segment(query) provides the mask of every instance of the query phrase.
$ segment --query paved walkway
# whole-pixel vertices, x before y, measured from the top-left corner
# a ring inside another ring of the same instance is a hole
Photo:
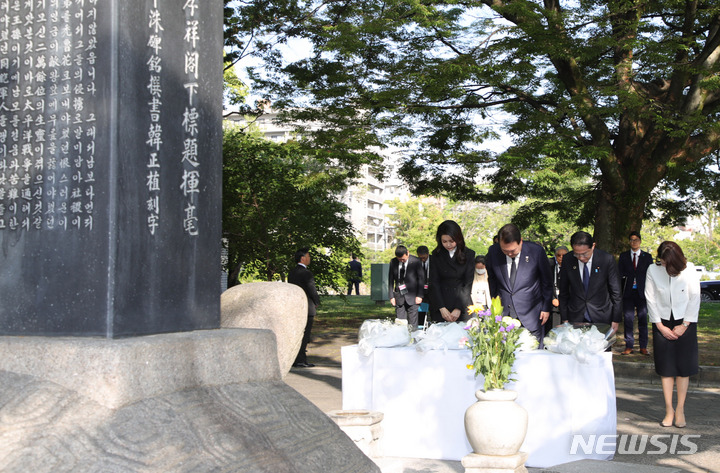
[[[686,405],[687,429],[662,428],[659,423],[664,414],[661,388],[644,382],[645,373],[642,364],[637,364],[637,378],[633,378],[633,369],[630,363],[624,363],[621,368],[623,380],[616,378],[618,435],[666,435],[668,440],[672,434],[698,435],[690,439],[698,446],[696,453],[688,455],[671,454],[669,447],[665,453],[633,455],[629,454],[617,454],[613,461],[581,461],[545,469],[529,468],[530,473],[595,473],[626,473],[720,472],[720,389],[707,387],[692,388]],[[341,369],[339,363],[339,349],[332,342],[320,340],[318,344],[309,348],[310,360],[318,365],[313,368],[293,368],[286,378],[286,382],[325,412],[342,408],[341,383]],[[388,457],[375,459],[383,473],[446,473],[465,472],[460,462]],[[625,379],[638,379],[642,382],[627,383]],[[660,448],[648,448],[648,451],[658,451]]]

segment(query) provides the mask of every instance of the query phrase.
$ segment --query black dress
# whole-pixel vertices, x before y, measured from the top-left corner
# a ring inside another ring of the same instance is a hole
[[[683,335],[676,340],[667,340],[660,332],[653,323],[653,351],[656,373],[662,377],[687,377],[695,375],[699,372],[697,329],[697,323],[690,323]],[[672,314],[670,320],[661,319],[662,324],[671,329],[683,323],[683,319],[675,320]]]

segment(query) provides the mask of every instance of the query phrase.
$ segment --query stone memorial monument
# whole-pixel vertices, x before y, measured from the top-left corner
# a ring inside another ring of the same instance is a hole
[[[222,13],[216,2],[183,1],[0,0],[0,268],[0,334],[57,336],[62,335],[115,337],[219,328],[219,263],[221,168],[221,89]]]
[[[379,472],[329,418],[282,381],[274,333],[268,330],[220,327],[222,1],[211,0],[0,0],[0,472],[198,471]],[[302,290],[287,284],[289,292]]]

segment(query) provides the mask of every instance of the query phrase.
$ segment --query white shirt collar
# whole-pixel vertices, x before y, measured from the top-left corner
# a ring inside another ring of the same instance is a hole
[[[587,261],[587,263],[582,263],[584,262],[578,260],[579,264],[580,262],[579,269],[582,276],[584,269],[584,267],[582,267],[586,264],[588,267],[588,271],[591,272],[592,272],[592,262],[594,255]]]

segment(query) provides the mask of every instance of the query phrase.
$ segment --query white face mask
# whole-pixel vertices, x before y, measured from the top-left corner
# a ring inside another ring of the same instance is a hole
[[[476,273],[481,275],[486,273],[486,269],[476,269],[478,268],[475,269]]]

